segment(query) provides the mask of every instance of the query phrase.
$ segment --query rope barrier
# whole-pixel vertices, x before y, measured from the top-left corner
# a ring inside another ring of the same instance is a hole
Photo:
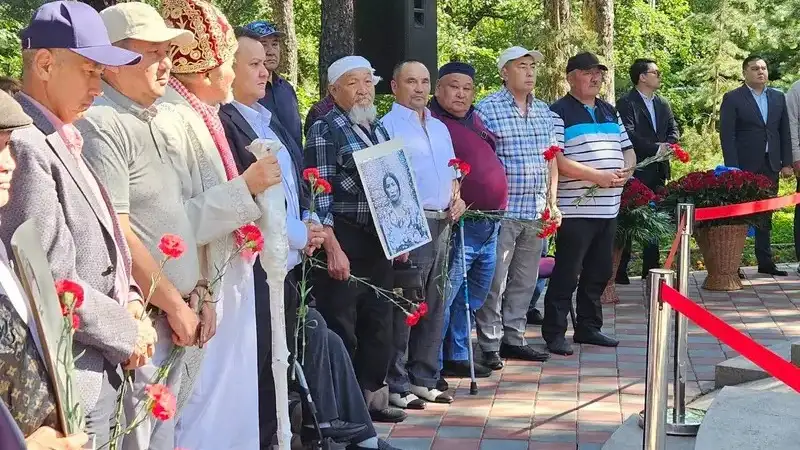
[[[748,215],[775,210],[800,203],[800,193],[769,199],[752,202],[714,207],[697,208],[695,214],[695,219],[697,222],[723,218],[727,218]]]
[[[684,315],[692,321],[776,378],[780,380],[800,393],[800,369],[763,346],[700,306],[690,299],[686,298],[674,289],[662,283],[661,288],[661,294],[664,301],[668,303],[677,311]]]

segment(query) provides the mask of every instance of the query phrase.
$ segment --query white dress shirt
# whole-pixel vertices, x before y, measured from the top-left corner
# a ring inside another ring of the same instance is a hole
[[[287,204],[287,235],[290,250],[286,266],[290,270],[301,262],[301,251],[307,246],[308,234],[307,227],[301,218],[297,182],[295,178],[295,170],[294,163],[287,148],[282,144],[277,156],[281,171],[282,183]],[[256,103],[251,107],[234,100],[233,105],[242,115],[260,139],[268,139],[281,142],[279,137],[268,127],[273,114],[260,104]]]
[[[412,168],[423,208],[430,210],[446,210],[449,206],[452,194],[452,181],[456,178],[454,169],[448,166],[449,161],[455,157],[452,141],[447,127],[439,120],[431,116],[430,110],[426,108],[424,112],[424,127],[417,112],[394,102],[392,109],[381,120],[392,139],[401,137]]]
[[[637,89],[637,91],[640,95],[648,111],[651,121],[654,130],[657,131],[657,126],[655,109],[654,102],[654,95],[648,96]]]

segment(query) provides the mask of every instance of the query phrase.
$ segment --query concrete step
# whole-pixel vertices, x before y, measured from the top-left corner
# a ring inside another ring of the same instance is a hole
[[[643,431],[638,424],[638,414],[634,414],[629,417],[612,435],[605,443],[602,447],[602,450],[641,450],[643,442]],[[687,437],[667,436],[666,443],[666,450],[691,450],[695,449],[695,437]]]
[[[781,381],[771,377],[767,378],[748,382],[737,385],[736,387],[757,391],[763,391],[787,394],[796,392]],[[687,407],[704,411],[707,411],[720,392],[720,388],[698,397],[687,404]]]
[[[800,394],[763,391],[757,391],[734,386],[727,386],[720,391],[707,412],[696,438],[695,450],[778,450],[800,448]]]
[[[715,370],[715,384],[716,388],[721,388],[725,386],[731,386],[771,377],[766,372],[743,356],[739,356],[727,360],[716,365]],[[787,342],[778,344],[768,347],[772,351],[787,361],[792,361],[795,365],[800,366],[800,345],[791,343]]]

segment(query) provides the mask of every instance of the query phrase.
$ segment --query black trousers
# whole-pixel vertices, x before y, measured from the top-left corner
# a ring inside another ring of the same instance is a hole
[[[542,327],[542,335],[547,342],[553,342],[564,338],[568,324],[567,319],[573,293],[577,287],[577,309],[576,332],[582,332],[601,329],[603,322],[602,309],[600,298],[605,287],[612,274],[612,254],[616,229],[616,219],[565,218],[556,237],[555,264],[544,301],[545,305],[544,321]]]
[[[385,298],[376,294],[374,290],[360,283],[332,279],[326,270],[319,269],[314,272],[314,286],[312,291],[317,308],[327,322],[328,328],[339,335],[353,360],[353,364],[359,384],[366,395],[385,389],[385,380],[390,362],[393,336],[392,327],[393,305]],[[392,262],[386,259],[379,240],[373,229],[356,225],[336,217],[334,228],[335,235],[350,263],[351,275],[365,279],[372,285],[389,290],[393,289],[393,271]],[[371,410],[386,408],[388,404],[375,405],[368,399],[368,405]],[[388,393],[379,402],[385,403],[388,399]]]
[[[648,167],[644,170],[635,172],[634,176],[644,184],[655,192],[660,188],[665,187],[665,179],[661,170],[657,167]],[[652,242],[644,245],[642,252],[642,269],[641,274],[642,278],[646,278],[649,270],[660,266],[659,242]],[[628,265],[630,260],[632,243],[628,242],[623,251],[617,273],[612,276],[618,276],[621,274],[626,274],[628,270]]]
[[[759,269],[770,269],[775,267],[771,246],[771,240],[772,220],[773,212],[769,211],[761,214],[756,220],[755,233],[755,254]],[[765,159],[761,169],[756,172],[767,177],[775,184],[771,194],[773,197],[777,195],[778,189],[779,174],[773,171],[769,162],[768,155],[765,153]]]

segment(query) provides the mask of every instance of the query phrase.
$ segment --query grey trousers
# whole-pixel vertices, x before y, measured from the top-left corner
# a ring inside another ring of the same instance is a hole
[[[449,242],[452,228],[448,219],[427,219],[433,241],[410,252],[410,260],[421,269],[424,286],[425,299],[429,308],[426,316],[419,321],[417,325],[410,327],[405,323],[406,315],[395,307],[393,321],[394,345],[392,350],[393,354],[387,377],[390,393],[402,393],[410,390],[410,385],[422,386],[430,389],[434,388],[439,377],[439,354],[443,339],[443,322],[445,289],[450,289],[446,282],[447,275],[442,273],[448,259]]]
[[[157,316],[154,323],[158,338],[153,358],[145,365],[135,371],[133,387],[132,392],[129,385],[123,404],[125,413],[128,423],[135,418],[147,396],[144,390],[145,386],[153,382],[159,367],[168,356],[173,347],[172,332],[165,315]],[[166,421],[155,420],[149,413],[142,416],[140,412],[139,417],[144,417],[143,421],[129,434],[122,439],[122,450],[173,450],[175,446],[175,426],[178,415]],[[166,380],[166,384],[172,393],[179,392],[182,369],[182,362],[179,358],[175,363]]]
[[[376,435],[369,413],[348,352],[341,338],[328,328],[323,318],[316,309],[309,308],[306,323],[306,355],[303,367],[308,385],[317,410],[317,418],[319,422],[329,422],[337,418],[346,422],[365,424],[368,429],[355,438],[351,442],[359,442]]]
[[[94,435],[94,442],[98,448],[109,441],[111,429],[115,422],[116,407],[118,392],[122,382],[121,371],[118,365],[115,367],[106,362],[99,397],[94,409],[86,414],[86,432],[90,437]]]
[[[542,245],[535,222],[529,223],[502,219],[497,244],[497,259],[495,273],[489,293],[484,304],[475,314],[478,334],[478,342],[484,352],[499,351],[501,341],[509,345],[518,346],[527,345],[524,335],[527,322],[527,312],[537,282]]]

